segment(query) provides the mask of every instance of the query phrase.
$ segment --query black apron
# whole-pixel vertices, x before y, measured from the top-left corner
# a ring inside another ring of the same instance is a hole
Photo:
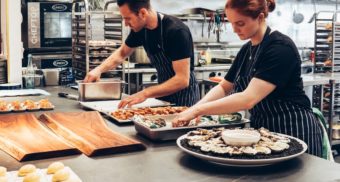
[[[152,65],[156,68],[158,77],[158,83],[160,84],[166,81],[175,76],[175,73],[172,66],[172,61],[169,56],[167,56],[164,49],[163,40],[163,31],[162,22],[159,12],[157,15],[160,28],[160,41],[158,45],[159,50],[154,54],[150,51],[148,43],[147,28],[145,32],[145,49]],[[195,104],[199,99],[199,88],[193,71],[190,71],[190,79],[188,87],[173,94],[159,98],[160,99],[172,103],[176,104],[178,106],[191,106]],[[187,40],[182,40],[185,41]]]
[[[251,115],[250,119],[251,121],[251,126],[255,128],[265,127],[271,131],[285,134],[296,137],[306,142],[308,146],[307,153],[321,157],[322,155],[322,129],[319,122],[314,115],[311,109],[303,107],[295,103],[289,101],[276,99],[270,99],[266,97],[249,111]],[[234,88],[233,92],[242,92],[247,88],[256,71],[256,66],[259,56],[261,53],[269,43],[268,39],[271,31],[269,27],[268,27],[262,42],[259,44],[254,56],[252,56],[250,50],[250,57],[248,57],[246,53],[239,69],[236,75],[236,78],[234,82]],[[249,58],[250,63],[248,67],[244,66]],[[245,73],[240,75],[241,70]],[[250,46],[247,51],[251,49],[251,43]]]

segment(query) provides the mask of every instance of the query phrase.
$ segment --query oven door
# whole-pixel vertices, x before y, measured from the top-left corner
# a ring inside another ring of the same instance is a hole
[[[72,3],[63,3],[41,2],[29,2],[27,8],[28,6],[28,48],[32,49],[36,48],[63,47],[71,47],[72,45],[71,29],[72,13]]]

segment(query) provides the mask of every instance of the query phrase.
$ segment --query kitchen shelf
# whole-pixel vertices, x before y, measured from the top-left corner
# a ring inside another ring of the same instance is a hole
[[[110,4],[114,4],[114,1],[110,1],[106,2],[104,11],[91,11],[90,9],[88,0],[73,0],[72,7],[72,54],[73,66],[75,71],[76,79],[79,80],[83,80],[86,74],[100,64],[116,50],[122,44],[123,34],[122,18],[116,11],[108,11],[107,8]],[[114,40],[110,36],[107,35],[114,35]],[[123,75],[122,78],[124,80]]]

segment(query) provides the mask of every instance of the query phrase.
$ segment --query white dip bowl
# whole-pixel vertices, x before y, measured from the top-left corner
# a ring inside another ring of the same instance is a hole
[[[256,143],[260,140],[260,133],[256,131],[244,130],[226,130],[222,132],[222,138],[227,145],[236,146],[250,146]]]

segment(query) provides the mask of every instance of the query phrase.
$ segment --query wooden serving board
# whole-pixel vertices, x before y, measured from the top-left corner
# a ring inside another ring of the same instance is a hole
[[[88,156],[93,156],[107,154],[117,153],[121,152],[141,150],[145,149],[145,146],[139,142],[122,135],[118,133],[112,131],[107,125],[101,116],[98,111],[92,111],[88,112],[81,112],[59,113],[46,113],[40,116],[40,120],[44,122],[48,127],[58,135],[62,137],[85,154]]]
[[[41,122],[32,114],[13,114],[9,115],[4,115],[0,116],[0,148],[9,154],[16,159],[20,161],[31,160],[62,156],[74,154],[80,154],[79,150],[78,150],[67,143],[61,138],[57,136],[47,128],[41,124]]]

